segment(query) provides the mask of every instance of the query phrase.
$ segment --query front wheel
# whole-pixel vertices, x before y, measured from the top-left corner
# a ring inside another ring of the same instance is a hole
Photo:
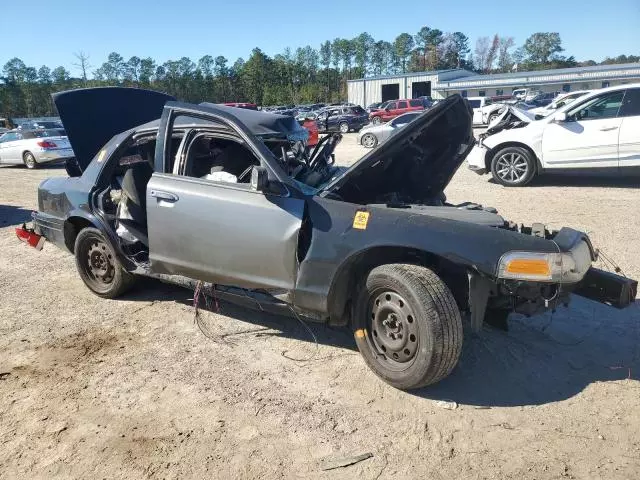
[[[104,298],[116,298],[129,290],[135,281],[135,277],[124,269],[111,246],[100,230],[93,228],[84,228],[77,236],[74,249],[77,269],[86,286],[95,294]]]
[[[450,374],[456,365],[461,353],[463,338],[461,315],[451,291],[433,271],[421,266],[406,264],[389,264],[374,268],[369,274],[365,284],[359,293],[354,312],[354,325],[356,343],[368,366],[380,377],[392,386],[401,389],[414,389],[438,382]]]
[[[380,117],[378,116],[371,118],[371,122],[375,125],[378,125],[382,123],[382,121]]]
[[[341,122],[339,125],[339,129],[341,133],[345,134],[349,132],[349,124],[346,122]]]
[[[378,144],[378,140],[376,136],[371,133],[364,134],[361,140],[361,144],[366,148],[373,148]]]
[[[491,162],[491,170],[493,178],[499,183],[507,187],[518,186],[523,186],[529,183],[533,178],[535,174],[535,163],[531,152],[524,148],[520,147],[506,147],[495,154]]]
[[[37,163],[34,155],[30,152],[25,152],[23,156],[23,161],[25,165],[28,169],[32,169],[36,168],[38,164]]]

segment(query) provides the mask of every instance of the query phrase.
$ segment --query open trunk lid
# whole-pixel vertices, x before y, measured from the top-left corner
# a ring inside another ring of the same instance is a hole
[[[79,89],[52,94],[53,99],[74,152],[79,170],[84,171],[98,151],[115,135],[137,126],[159,118],[166,102],[176,100],[172,96],[159,92],[141,89],[116,87],[102,87],[98,88]]]
[[[471,149],[475,141],[472,129],[472,112],[466,100],[457,94],[442,101],[391,136],[387,141],[366,155],[341,174],[335,177],[322,188],[321,196],[336,196],[345,201],[362,204],[381,202],[391,199],[395,201],[418,202],[426,202],[439,196],[447,185]]]

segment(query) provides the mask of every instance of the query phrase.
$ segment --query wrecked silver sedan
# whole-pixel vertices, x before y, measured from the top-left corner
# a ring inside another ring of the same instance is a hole
[[[540,225],[525,227],[504,220],[493,210],[471,203],[447,204],[443,191],[474,144],[469,106],[461,96],[452,96],[426,112],[345,171],[333,165],[333,150],[341,135],[326,136],[310,154],[304,146],[304,133],[293,118],[208,104],[194,105],[175,102],[167,95],[135,89],[102,88],[65,92],[54,98],[76,154],[77,164],[68,168],[75,177],[46,179],[38,188],[39,211],[34,214],[35,232],[75,255],[78,272],[88,288],[101,297],[114,298],[126,292],[141,274],[186,285],[202,282],[203,290],[217,297],[352,328],[358,348],[373,371],[390,384],[405,390],[431,384],[447,376],[457,364],[463,341],[462,314],[470,311],[471,325],[478,330],[484,321],[503,321],[511,310],[531,314],[568,302],[571,292],[624,308],[635,298],[636,282],[591,268],[597,254],[586,234],[567,228],[552,232]]]

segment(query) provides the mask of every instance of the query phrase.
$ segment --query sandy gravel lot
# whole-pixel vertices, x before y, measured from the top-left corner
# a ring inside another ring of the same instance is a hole
[[[91,294],[78,277],[72,256],[48,244],[41,253],[18,242],[13,230],[36,206],[36,187],[44,177],[66,174],[58,168],[29,171],[22,168],[0,167],[0,478],[380,478],[640,479],[640,307],[617,311],[586,301],[575,300],[569,308],[529,320],[512,314],[509,333],[486,329],[478,336],[466,331],[462,360],[452,375],[436,386],[411,393],[398,392],[380,381],[366,368],[348,331],[311,324],[317,344],[297,321],[221,304],[219,311],[203,311],[199,325],[195,324],[191,292],[147,280],[122,300],[106,301]],[[541,221],[553,227],[568,225],[588,231],[596,243],[631,276],[640,277],[640,181],[545,178],[526,188],[505,189],[461,167],[446,193],[452,202],[471,200],[497,208],[506,219],[525,223]],[[336,154],[347,164],[364,152],[349,134]],[[356,464],[326,471],[327,462],[366,453],[373,456]]]

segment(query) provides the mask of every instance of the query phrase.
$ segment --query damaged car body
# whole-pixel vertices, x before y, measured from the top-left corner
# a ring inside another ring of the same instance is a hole
[[[441,102],[347,169],[334,166],[333,153],[341,134],[326,135],[310,153],[304,146],[305,132],[293,118],[208,104],[183,104],[159,93],[133,89],[107,88],[65,92],[53,97],[77,155],[80,177],[47,179],[38,187],[39,211],[34,213],[35,231],[75,255],[78,272],[88,288],[101,297],[113,298],[125,292],[139,274],[193,287],[199,281],[210,295],[281,313],[288,313],[353,329],[356,343],[365,360],[375,373],[393,386],[408,389],[435,383],[448,375],[456,365],[462,349],[462,312],[470,311],[473,328],[479,329],[485,320],[515,311],[532,314],[567,302],[571,292],[623,308],[634,300],[637,283],[590,267],[597,254],[586,234],[567,228],[552,233],[540,225],[526,227],[507,222],[493,210],[471,203],[447,204],[443,191],[474,144],[470,109],[463,98],[455,95]],[[82,130],[102,128],[85,123],[89,116],[106,116],[109,129],[89,135]],[[136,124],[114,107],[126,98],[127,109],[136,109]],[[99,98],[109,97],[108,107]],[[88,103],[97,111],[85,111]]]

